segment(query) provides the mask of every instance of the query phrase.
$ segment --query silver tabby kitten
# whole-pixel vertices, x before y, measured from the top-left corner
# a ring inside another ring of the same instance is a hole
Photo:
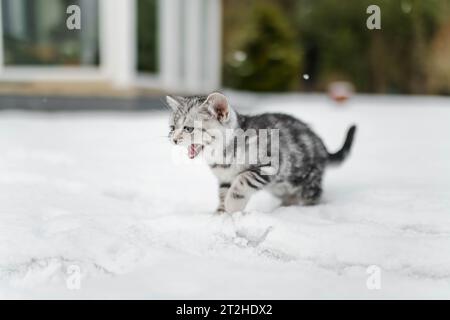
[[[322,192],[322,176],[327,165],[341,163],[347,156],[350,151],[356,127],[350,126],[344,145],[338,152],[330,154],[319,137],[304,123],[288,114],[268,113],[252,116],[239,114],[230,105],[226,97],[220,93],[213,93],[208,96],[195,96],[189,97],[167,96],[166,101],[173,111],[170,118],[170,129],[169,138],[175,144],[186,146],[191,160],[202,152],[219,183],[219,205],[217,211],[230,213],[243,210],[253,193],[264,188],[282,200],[282,205],[307,204],[317,204]]]

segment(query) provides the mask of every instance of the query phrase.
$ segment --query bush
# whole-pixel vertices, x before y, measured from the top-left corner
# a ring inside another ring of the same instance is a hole
[[[227,57],[225,57],[224,76],[224,82],[226,86],[245,90],[258,91],[285,91],[293,89],[298,85],[300,74],[300,62],[299,51],[295,44],[296,35],[294,29],[284,17],[283,14],[276,5],[263,2],[256,5],[251,15],[243,41],[239,49],[233,52]]]
[[[344,1],[330,0],[224,0],[224,85],[234,88],[259,91],[280,91],[292,89],[301,89],[309,91],[325,91],[330,82],[341,80],[348,81],[354,84],[358,92],[434,94],[449,94],[449,50],[450,0],[348,0]],[[373,3],[381,8],[381,30],[370,30],[366,29],[367,7]],[[309,81],[301,81],[301,73],[309,74]]]
[[[304,47],[306,72],[312,75],[315,89],[323,90],[331,80],[346,80],[355,84],[357,91],[385,93],[426,93],[426,67],[430,42],[437,30],[439,22],[439,15],[448,0],[406,0],[402,1],[382,0],[349,0],[345,1],[327,0],[297,0],[295,25],[299,32],[299,39]],[[367,30],[366,25],[366,8],[372,4],[380,5],[382,30]]]

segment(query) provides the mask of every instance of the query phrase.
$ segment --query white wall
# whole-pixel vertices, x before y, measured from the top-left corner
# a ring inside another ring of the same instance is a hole
[[[221,0],[160,0],[160,37],[161,41],[160,56],[162,85],[167,90],[173,90],[191,93],[204,93],[220,88],[221,76]]]
[[[102,0],[100,5],[101,19],[100,37],[104,39],[101,40],[101,53],[102,67],[108,79],[116,86],[121,88],[125,88],[133,85],[136,77],[136,23],[135,16],[136,4],[134,0]]]

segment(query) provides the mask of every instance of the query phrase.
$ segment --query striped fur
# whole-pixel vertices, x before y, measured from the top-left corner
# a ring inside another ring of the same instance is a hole
[[[306,204],[314,204],[318,202],[322,193],[322,178],[327,165],[339,163],[349,154],[356,128],[351,126],[343,148],[335,154],[329,154],[320,138],[303,122],[287,114],[271,113],[252,116],[238,114],[229,104],[226,97],[219,93],[214,93],[208,96],[182,97],[168,97],[167,102],[173,111],[170,120],[171,132],[169,136],[174,142],[189,146],[189,142],[202,145],[203,154],[219,183],[219,201],[218,212],[233,212],[243,210],[253,194],[259,190],[265,189],[281,199],[283,205]],[[276,146],[272,140],[264,141],[260,129],[278,130]],[[257,147],[260,141],[266,142],[268,151],[261,157],[260,151]],[[183,132],[182,127],[195,127],[192,133]],[[194,136],[195,132],[203,133],[201,140]],[[232,143],[242,137],[243,144]],[[247,160],[252,156],[257,159],[256,163]],[[200,122],[201,127],[194,126]],[[243,158],[238,158],[242,155],[247,155]],[[238,159],[246,160],[240,163]],[[250,154],[256,150],[257,154]]]

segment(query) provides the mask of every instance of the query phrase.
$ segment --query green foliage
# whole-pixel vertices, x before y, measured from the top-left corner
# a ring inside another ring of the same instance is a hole
[[[264,2],[257,4],[252,14],[248,23],[246,36],[243,40],[239,50],[232,52],[226,57],[224,71],[224,81],[226,85],[235,88],[256,91],[284,91],[295,88],[300,75],[299,64],[299,51],[295,44],[295,34],[292,27],[284,17],[279,8],[271,4]]]
[[[225,35],[224,48],[225,52],[224,81],[226,85],[241,89],[267,91],[293,89],[302,72],[310,75],[310,79],[302,82],[301,89],[316,90],[324,90],[331,81],[344,80],[352,82],[359,92],[409,93],[439,93],[436,88],[449,88],[448,83],[439,83],[449,78],[442,74],[438,80],[434,71],[439,64],[430,63],[430,58],[443,55],[435,51],[445,47],[444,42],[450,35],[447,27],[450,23],[450,0],[284,0],[266,0],[261,14],[261,1],[253,0],[225,0]],[[378,5],[381,10],[381,30],[368,30],[365,22],[369,16],[366,12],[368,5]],[[239,64],[233,56],[237,50],[241,50],[247,54],[247,60]],[[270,57],[272,53],[284,60],[274,64]],[[272,27],[277,32],[268,32]],[[228,25],[227,21],[232,21],[232,25]],[[250,24],[252,28],[244,28]]]
[[[358,91],[385,92],[420,93],[424,91],[427,50],[430,40],[437,29],[439,17],[439,10],[443,0],[429,0],[425,1],[417,0],[348,0],[344,2],[332,0],[299,0],[297,9],[298,15],[295,20],[299,31],[299,41],[307,48],[314,48],[316,74],[314,78],[316,82],[316,86],[323,89],[329,81],[337,79],[346,79],[356,84]],[[367,30],[366,25],[366,9],[371,3],[379,6],[381,10],[381,30]],[[306,55],[310,54],[312,49],[307,50]]]

